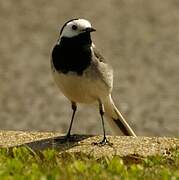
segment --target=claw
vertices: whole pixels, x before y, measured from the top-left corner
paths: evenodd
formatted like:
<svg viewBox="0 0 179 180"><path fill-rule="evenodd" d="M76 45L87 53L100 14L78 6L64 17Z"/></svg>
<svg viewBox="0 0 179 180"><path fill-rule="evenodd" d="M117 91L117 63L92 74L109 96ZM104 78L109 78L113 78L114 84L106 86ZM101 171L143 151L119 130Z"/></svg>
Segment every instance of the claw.
<svg viewBox="0 0 179 180"><path fill-rule="evenodd" d="M114 143L110 143L105 136L102 141L98 142L91 143L94 145L102 146L107 145L112 146L113 144Z"/></svg>

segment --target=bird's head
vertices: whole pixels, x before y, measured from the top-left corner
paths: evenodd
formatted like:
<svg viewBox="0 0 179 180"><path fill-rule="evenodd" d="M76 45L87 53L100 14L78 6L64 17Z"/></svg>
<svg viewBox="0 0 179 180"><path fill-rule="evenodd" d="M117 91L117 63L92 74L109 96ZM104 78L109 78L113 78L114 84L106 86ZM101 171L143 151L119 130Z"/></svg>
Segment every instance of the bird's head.
<svg viewBox="0 0 179 180"><path fill-rule="evenodd" d="M60 38L64 37L71 38L79 35L83 33L90 33L94 31L96 31L93 27L92 29L91 23L88 21L84 19L73 19L69 21L64 24L60 32Z"/></svg>

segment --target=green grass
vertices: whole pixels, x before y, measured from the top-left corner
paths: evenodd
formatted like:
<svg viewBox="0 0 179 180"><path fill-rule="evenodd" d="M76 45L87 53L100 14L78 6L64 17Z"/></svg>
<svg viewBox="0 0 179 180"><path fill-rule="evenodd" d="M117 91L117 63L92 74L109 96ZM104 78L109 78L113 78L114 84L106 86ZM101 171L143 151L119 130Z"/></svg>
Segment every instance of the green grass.
<svg viewBox="0 0 179 180"><path fill-rule="evenodd" d="M111 158L104 157L100 158L91 157L83 154L74 154L64 153L60 155L57 151L53 150L47 150L39 152L35 152L29 148L21 147L22 148L4 149L0 149L0 179L18 179L16 180L27 179L25 180L31 179L33 180L40 179L44 180L47 179L51 180L56 179L107 179L160 179L164 180L167 179L179 179L179 150L175 150L163 157L158 156L146 158L139 157L134 155L122 158L122 159L118 156Z"/></svg>

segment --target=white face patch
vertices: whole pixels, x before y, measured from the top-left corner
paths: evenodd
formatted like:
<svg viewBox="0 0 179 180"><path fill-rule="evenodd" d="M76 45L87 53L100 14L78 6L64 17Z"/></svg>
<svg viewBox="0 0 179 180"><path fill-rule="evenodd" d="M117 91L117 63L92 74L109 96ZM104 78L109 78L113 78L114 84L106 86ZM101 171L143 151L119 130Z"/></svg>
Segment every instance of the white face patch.
<svg viewBox="0 0 179 180"><path fill-rule="evenodd" d="M87 28L91 28L91 23L88 21L84 19L76 19L78 20L69 21L71 22L67 23L62 32L60 36L60 38L63 37L70 37L68 38L73 37L79 35L80 33L84 33L82 32Z"/></svg>

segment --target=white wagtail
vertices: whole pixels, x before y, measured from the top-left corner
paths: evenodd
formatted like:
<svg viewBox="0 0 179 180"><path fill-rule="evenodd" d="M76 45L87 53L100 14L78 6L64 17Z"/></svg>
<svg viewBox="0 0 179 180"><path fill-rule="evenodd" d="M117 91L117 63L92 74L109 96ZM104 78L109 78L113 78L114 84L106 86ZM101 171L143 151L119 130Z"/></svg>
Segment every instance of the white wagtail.
<svg viewBox="0 0 179 180"><path fill-rule="evenodd" d="M56 44L53 49L52 54L51 62L52 72L55 80L58 86L64 95L71 101L72 107L73 112L69 129L65 139L70 139L71 135L70 134L72 126L75 113L77 109L77 103L84 103L89 104L95 102L99 103L99 112L101 116L104 136L102 141L99 143L104 144L109 141L106 139L103 115L107 115L109 123L115 135L120 135L122 131L123 135L132 136L136 136L131 128L116 107L112 99L111 95L113 84L113 71L111 67L106 63L102 55L98 51L95 46L92 42L91 37L91 32L96 31L92 26L90 22L84 19L72 19L64 24L60 32L60 36Z"/></svg>

